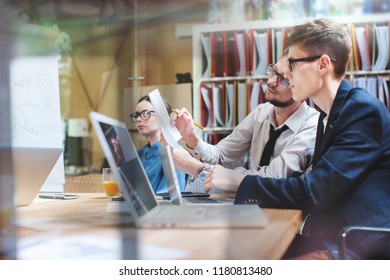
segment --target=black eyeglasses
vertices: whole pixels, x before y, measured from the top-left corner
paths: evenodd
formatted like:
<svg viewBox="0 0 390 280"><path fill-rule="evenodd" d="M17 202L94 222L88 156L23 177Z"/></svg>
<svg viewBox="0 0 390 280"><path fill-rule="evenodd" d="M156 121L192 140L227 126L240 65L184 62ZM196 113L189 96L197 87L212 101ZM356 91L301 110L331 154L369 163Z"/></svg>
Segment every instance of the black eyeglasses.
<svg viewBox="0 0 390 280"><path fill-rule="evenodd" d="M295 64L298 62L312 62L322 57L322 55L316 55L318 56L313 56L301 58L294 59L290 58L286 61L288 61L288 66L290 71L292 72ZM335 62L337 60L334 58L330 58L331 61Z"/></svg>
<svg viewBox="0 0 390 280"><path fill-rule="evenodd" d="M131 114L130 115L131 121L136 124L138 116L139 117L141 117L141 120L146 120L150 119L151 113L153 113L156 111L144 110L140 112L138 112L138 111Z"/></svg>
<svg viewBox="0 0 390 280"><path fill-rule="evenodd" d="M283 88L287 88L289 85L289 81L286 79L274 69L274 64L269 64L267 70L267 74L269 77L270 78L274 77L276 74L277 78L277 85L279 85Z"/></svg>

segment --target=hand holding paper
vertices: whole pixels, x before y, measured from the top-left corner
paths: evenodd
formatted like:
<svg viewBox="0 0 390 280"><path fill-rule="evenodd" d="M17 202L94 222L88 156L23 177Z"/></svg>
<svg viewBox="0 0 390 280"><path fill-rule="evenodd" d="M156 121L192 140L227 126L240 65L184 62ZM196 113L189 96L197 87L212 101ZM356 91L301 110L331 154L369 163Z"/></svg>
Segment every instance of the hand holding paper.
<svg viewBox="0 0 390 280"><path fill-rule="evenodd" d="M199 143L199 138L196 133L195 130L195 126L198 126L193 120L191 115L186 108L182 108L179 112L179 110L174 110L171 114L171 120L172 124L176 126L180 133L182 138L186 144L188 148L192 148L196 147Z"/></svg>

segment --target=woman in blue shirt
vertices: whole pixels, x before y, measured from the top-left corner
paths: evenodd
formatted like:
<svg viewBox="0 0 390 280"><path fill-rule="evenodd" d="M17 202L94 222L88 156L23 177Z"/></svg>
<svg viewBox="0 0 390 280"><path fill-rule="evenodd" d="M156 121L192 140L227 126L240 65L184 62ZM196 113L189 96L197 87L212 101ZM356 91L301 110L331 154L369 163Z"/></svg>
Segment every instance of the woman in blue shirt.
<svg viewBox="0 0 390 280"><path fill-rule="evenodd" d="M161 131L158 122L155 112L153 109L149 96L147 95L139 99L136 106L136 111L130 115L132 122L136 123L139 133L147 138L148 142L145 146L138 150L138 153L153 189L156 194L168 192L168 188L164 174L161 160L159 152ZM184 191L186 186L186 175L181 171L176 171L181 191ZM172 110L170 106L166 100L164 100L165 105L169 115Z"/></svg>

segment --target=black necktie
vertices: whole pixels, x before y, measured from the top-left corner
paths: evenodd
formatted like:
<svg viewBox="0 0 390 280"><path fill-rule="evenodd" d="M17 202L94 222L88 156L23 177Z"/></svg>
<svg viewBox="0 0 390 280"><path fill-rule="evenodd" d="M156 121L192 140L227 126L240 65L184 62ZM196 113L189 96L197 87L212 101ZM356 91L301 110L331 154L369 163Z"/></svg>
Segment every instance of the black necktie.
<svg viewBox="0 0 390 280"><path fill-rule="evenodd" d="M320 157L320 152L322 140L324 132L324 126L323 121L326 116L326 114L322 111L321 110L318 122L316 137L315 150L314 149L313 161L312 165L314 166L316 164Z"/></svg>
<svg viewBox="0 0 390 280"><path fill-rule="evenodd" d="M281 128L276 130L274 130L274 128L271 124L270 126L270 136L268 141L265 146L259 165L260 166L265 166L269 164L271 157L273 153L274 147L277 139L283 131L285 131L288 127L289 126L285 125Z"/></svg>

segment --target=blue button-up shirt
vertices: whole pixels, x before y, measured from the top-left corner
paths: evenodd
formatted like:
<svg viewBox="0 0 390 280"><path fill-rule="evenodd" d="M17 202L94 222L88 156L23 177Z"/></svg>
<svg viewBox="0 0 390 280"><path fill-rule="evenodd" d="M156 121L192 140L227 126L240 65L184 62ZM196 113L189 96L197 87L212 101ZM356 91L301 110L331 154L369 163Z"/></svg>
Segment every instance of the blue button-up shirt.
<svg viewBox="0 0 390 280"><path fill-rule="evenodd" d="M149 143L142 148L138 150L138 154L140 158L153 189L155 193L159 193L168 192L168 188L164 174L161 160L159 152L160 142L158 142L151 147ZM176 171L178 182L179 180L180 190L183 192L186 186L186 177L184 172L178 170Z"/></svg>

